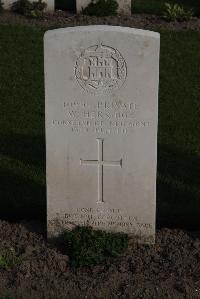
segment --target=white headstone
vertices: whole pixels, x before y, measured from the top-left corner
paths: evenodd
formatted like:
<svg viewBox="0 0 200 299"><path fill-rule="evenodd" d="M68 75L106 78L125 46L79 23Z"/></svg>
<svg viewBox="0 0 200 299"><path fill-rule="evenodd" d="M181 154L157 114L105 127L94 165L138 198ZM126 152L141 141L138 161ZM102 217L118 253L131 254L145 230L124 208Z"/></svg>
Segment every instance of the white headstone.
<svg viewBox="0 0 200 299"><path fill-rule="evenodd" d="M131 0L117 0L118 6L118 13L121 14L127 15L131 15ZM84 8L88 6L88 4L92 1L90 0L76 0L76 7L77 13L81 13Z"/></svg>
<svg viewBox="0 0 200 299"><path fill-rule="evenodd" d="M156 160L157 138L158 83L159 61L159 34L154 32L113 26L85 26L48 31L45 35L45 79L46 101L46 144L47 166L48 228L49 236L56 235L64 229L79 225L89 225L96 229L102 229L115 232L120 231L136 235L141 242L154 242L155 226L156 191Z"/></svg>

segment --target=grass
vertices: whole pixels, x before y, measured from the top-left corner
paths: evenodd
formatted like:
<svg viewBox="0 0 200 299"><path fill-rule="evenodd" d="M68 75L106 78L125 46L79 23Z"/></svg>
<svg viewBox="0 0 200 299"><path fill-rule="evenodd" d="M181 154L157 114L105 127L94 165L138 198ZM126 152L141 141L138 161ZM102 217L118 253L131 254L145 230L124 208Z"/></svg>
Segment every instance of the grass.
<svg viewBox="0 0 200 299"><path fill-rule="evenodd" d="M6 27L2 26L0 29L1 41L0 56L1 54L0 69L0 83L1 115L0 119L1 149L1 170L0 174L1 188L1 207L0 216L12 219L24 216L38 218L45 217L45 150L44 127L44 93L43 60L43 31L36 29L12 27Z"/></svg>
<svg viewBox="0 0 200 299"><path fill-rule="evenodd" d="M44 31L37 28L0 26L0 38L1 42L0 51L0 97L1 101L0 130L1 139L0 154L0 180L1 184L0 193L1 203L0 218L14 220L26 218L39 219L45 219L46 211L45 165L44 107L43 54L42 40ZM199 120L200 110L199 97L200 91L199 82L200 72L199 68L200 56L200 32L185 31L176 32L162 31L161 37L160 76L159 109L158 158L157 205L157 221L159 226L176 226L190 228L200 228L199 218L200 204L200 124Z"/></svg>
<svg viewBox="0 0 200 299"><path fill-rule="evenodd" d="M199 120L200 110L199 97L200 93L199 80L200 71L198 65L200 61L200 32L171 32L161 33L160 81L159 102L158 162L158 186L157 190L158 198L158 220L161 224L164 218L164 224L176 223L176 221L182 225L193 224L194 227L199 226L198 216L200 211L200 178L198 174L200 171L200 125Z"/></svg>

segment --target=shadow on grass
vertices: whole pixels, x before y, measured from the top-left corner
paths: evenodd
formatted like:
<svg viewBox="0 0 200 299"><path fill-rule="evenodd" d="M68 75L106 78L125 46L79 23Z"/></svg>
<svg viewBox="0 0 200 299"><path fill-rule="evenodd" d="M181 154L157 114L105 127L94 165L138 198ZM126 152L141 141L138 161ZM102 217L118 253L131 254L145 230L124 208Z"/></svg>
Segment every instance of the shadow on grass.
<svg viewBox="0 0 200 299"><path fill-rule="evenodd" d="M5 135L1 134L1 145L0 154L5 155L12 158L12 159L19 160L25 163L31 164L45 171L45 140L44 135L31 136L14 133L15 134Z"/></svg>
<svg viewBox="0 0 200 299"><path fill-rule="evenodd" d="M8 220L37 219L44 222L46 215L46 200L45 173L45 143L44 136L33 137L13 134L9 136L7 135L2 136L2 142L1 153L3 158L0 169L0 180L1 184L0 193L0 218ZM200 209L200 158L198 155L182 152L159 144L158 149L158 168L157 191L157 227L177 227L191 229L200 229L200 223L199 219ZM13 160L22 163L23 167L18 165L13 165ZM37 170L40 174L37 178ZM10 158L7 162L6 157ZM33 171L28 171L33 168Z"/></svg>
<svg viewBox="0 0 200 299"><path fill-rule="evenodd" d="M0 219L12 221L27 219L37 219L43 221L46 216L46 204L45 199L46 195L45 186L37 184L30 180L26 179L23 177L12 173L4 169L0 169L0 177L1 183L0 196L1 200L0 209Z"/></svg>
<svg viewBox="0 0 200 299"><path fill-rule="evenodd" d="M175 149L171 149L166 146L158 145L158 165L157 188L157 223L158 227L164 227L162 226L192 229L200 229L200 222L199 218L200 212L200 158L198 155L182 152Z"/></svg>
<svg viewBox="0 0 200 299"><path fill-rule="evenodd" d="M44 136L33 136L21 135L14 133L16 134L5 135L1 135L1 151L0 180L1 184L0 193L0 218L6 220L12 221L26 219L36 219L44 221L46 216L46 188L44 183L45 171L45 143Z"/></svg>

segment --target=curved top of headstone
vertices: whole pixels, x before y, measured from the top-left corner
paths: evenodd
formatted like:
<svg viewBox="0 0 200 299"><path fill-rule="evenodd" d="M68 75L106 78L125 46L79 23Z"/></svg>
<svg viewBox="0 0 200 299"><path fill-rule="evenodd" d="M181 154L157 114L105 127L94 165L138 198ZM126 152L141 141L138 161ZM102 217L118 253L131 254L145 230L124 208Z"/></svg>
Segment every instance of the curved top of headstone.
<svg viewBox="0 0 200 299"><path fill-rule="evenodd" d="M63 28L55 29L47 31L44 36L44 39L48 38L52 36L53 37L55 33L59 33L76 32L85 32L96 31L115 32L128 33L138 35L146 36L154 38L159 38L160 36L160 34L156 32L147 30L139 29L134 28L117 26L103 25L90 25L88 26L80 26Z"/></svg>

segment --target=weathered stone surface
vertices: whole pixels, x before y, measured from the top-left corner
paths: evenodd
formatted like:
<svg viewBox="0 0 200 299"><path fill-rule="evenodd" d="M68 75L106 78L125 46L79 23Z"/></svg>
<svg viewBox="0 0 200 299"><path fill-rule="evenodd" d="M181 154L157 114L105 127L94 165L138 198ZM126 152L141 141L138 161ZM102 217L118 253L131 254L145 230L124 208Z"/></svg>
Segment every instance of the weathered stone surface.
<svg viewBox="0 0 200 299"><path fill-rule="evenodd" d="M121 14L127 15L131 15L131 0L117 0L118 4L118 13ZM92 1L90 0L76 0L76 5L77 13L81 13L82 9L88 6L88 4Z"/></svg>
<svg viewBox="0 0 200 299"><path fill-rule="evenodd" d="M45 80L46 102L46 132L48 229L49 235L54 235L66 228L76 225L90 225L95 228L111 231L122 231L136 235L143 242L153 242L155 229L157 124L158 80L159 60L159 34L154 32L119 27L105 26L87 26L48 31L45 35Z"/></svg>

